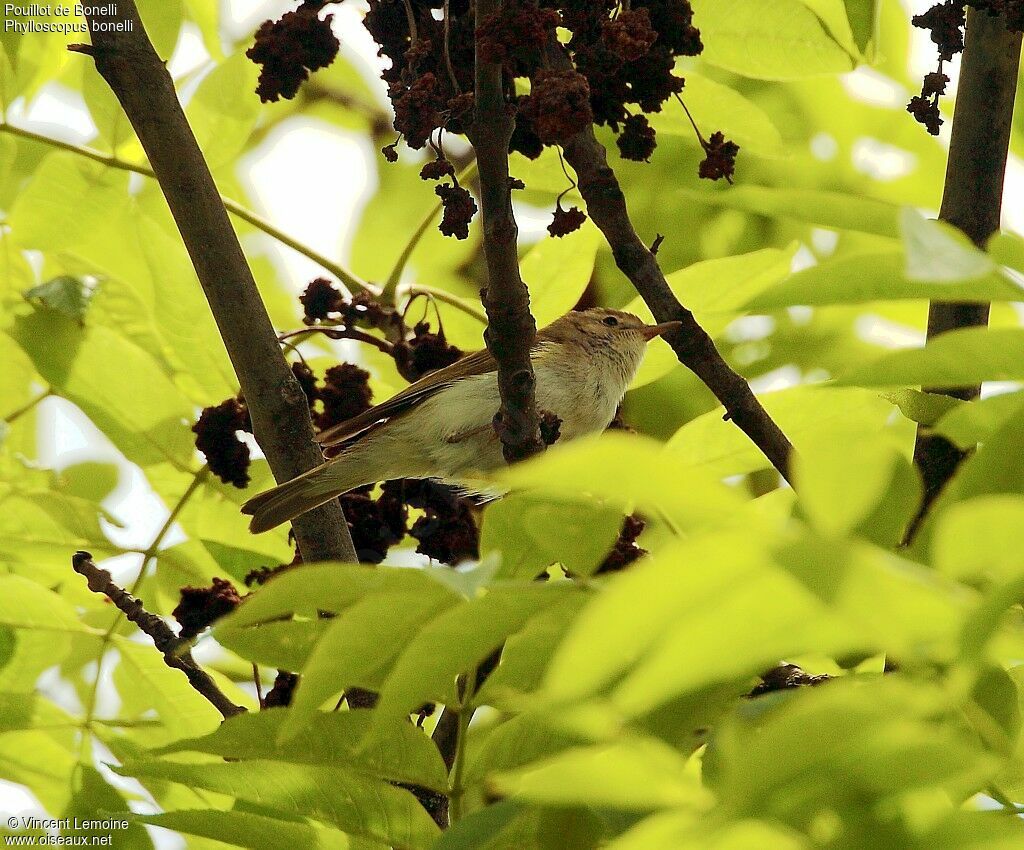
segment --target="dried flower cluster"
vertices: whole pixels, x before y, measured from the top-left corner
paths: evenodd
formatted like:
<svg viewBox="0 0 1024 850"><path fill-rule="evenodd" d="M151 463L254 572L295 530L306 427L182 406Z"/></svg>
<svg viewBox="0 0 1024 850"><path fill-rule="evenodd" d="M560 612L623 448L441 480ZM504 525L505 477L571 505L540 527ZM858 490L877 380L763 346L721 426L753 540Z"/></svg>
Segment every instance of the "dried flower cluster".
<svg viewBox="0 0 1024 850"><path fill-rule="evenodd" d="M965 44L966 6L995 15L1004 15L1007 27L1016 32L1024 31L1024 0L971 0L965 3L961 0L943 0L912 19L913 26L930 31L930 38L938 48L938 66L936 71L926 74L923 80L921 93L910 100L906 110L933 135L938 135L943 122L939 108L939 97L944 94L950 79L943 71L944 63L963 51Z"/></svg>
<svg viewBox="0 0 1024 850"><path fill-rule="evenodd" d="M267 102L293 98L309 73L331 65L338 52L340 45L331 28L332 16L328 15L321 19L318 13L326 3L321 0L306 0L295 10L284 14L279 21L265 21L256 32L253 46L245 53L251 60L262 66L256 91L262 101Z"/></svg>
<svg viewBox="0 0 1024 850"><path fill-rule="evenodd" d="M395 129L413 150L431 145L439 156L420 171L424 180L446 180L435 188L443 206L442 233L464 240L478 206L467 188L460 185L442 151L442 133L466 134L473 122L474 57L503 66L508 108L517 117L509 149L536 159L546 146L559 146L594 123L615 131L620 155L627 160L648 161L657 147L657 136L646 115L661 110L666 101L684 90L684 79L675 73L676 58L701 54L703 47L689 0L524 0L502 3L500 10L476 27L473 5L467 0L371 0L363 23L389 64L382 74L393 107ZM291 97L310 71L329 63L337 49L327 18L320 20L317 13L328 2L307 0L297 10L261 27L249 55L263 65L259 90L262 98ZM698 171L703 179L731 178L737 147L716 132L709 143L700 138L708 157ZM556 206L550 230L557 237L576 230L586 218L579 209ZM553 67L551 51L566 50L573 66L568 69ZM397 142L383 147L386 160L398 160ZM529 94L517 94L516 79L529 79ZM560 27L569 33L561 45L555 33Z"/></svg>

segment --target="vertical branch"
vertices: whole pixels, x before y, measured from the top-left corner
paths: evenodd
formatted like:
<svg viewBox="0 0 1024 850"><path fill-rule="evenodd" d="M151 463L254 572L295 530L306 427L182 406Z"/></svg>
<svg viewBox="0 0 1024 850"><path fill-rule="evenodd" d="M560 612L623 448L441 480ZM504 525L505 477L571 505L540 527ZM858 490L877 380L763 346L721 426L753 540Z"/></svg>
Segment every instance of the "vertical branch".
<svg viewBox="0 0 1024 850"><path fill-rule="evenodd" d="M288 480L320 464L324 458L315 443L306 400L280 349L276 335L211 174L180 105L170 76L147 36L133 0L85 9L93 46L72 46L74 50L92 55L97 68L122 105L148 157L202 285L251 414L255 435L278 481ZM296 540L305 562L334 559L353 561L357 559L340 505L333 501L293 521Z"/></svg>
<svg viewBox="0 0 1024 850"><path fill-rule="evenodd" d="M509 179L508 150L514 122L505 103L502 64L481 61L478 41L475 72L475 116L470 137L476 151L479 173L485 256L488 272L488 285L481 293L488 319L485 340L498 365L498 380L501 403L498 423L505 459L510 462L524 458L543 450L535 399L535 378L529 354L536 334L536 323L530 311L529 292L521 278L517 252L517 226L513 214ZM476 0L476 23L478 28L484 20L500 10L502 0Z"/></svg>
<svg viewBox="0 0 1024 850"><path fill-rule="evenodd" d="M970 8L967 15L966 35L941 207L940 219L958 227L980 248L1000 227L1003 188L1021 49L1021 34L1008 31L1004 17ZM919 427L913 457L924 478L925 496L915 526L966 455L947 439ZM927 335L929 340L951 329L988 325L989 303L959 304L932 302L929 308ZM948 390L926 389L966 401L980 395L979 385Z"/></svg>

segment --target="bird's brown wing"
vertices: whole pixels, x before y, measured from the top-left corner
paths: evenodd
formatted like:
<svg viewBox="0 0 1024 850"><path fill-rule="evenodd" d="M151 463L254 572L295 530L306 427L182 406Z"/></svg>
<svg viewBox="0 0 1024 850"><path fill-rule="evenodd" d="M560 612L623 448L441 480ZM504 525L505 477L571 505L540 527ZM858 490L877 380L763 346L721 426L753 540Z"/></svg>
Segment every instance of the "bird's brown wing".
<svg viewBox="0 0 1024 850"><path fill-rule="evenodd" d="M487 348L464 356L449 366L430 373L412 384L391 398L352 418L321 432L315 440L322 445L333 446L351 439L380 421L391 418L410 409L459 380L466 377L496 371L496 363Z"/></svg>

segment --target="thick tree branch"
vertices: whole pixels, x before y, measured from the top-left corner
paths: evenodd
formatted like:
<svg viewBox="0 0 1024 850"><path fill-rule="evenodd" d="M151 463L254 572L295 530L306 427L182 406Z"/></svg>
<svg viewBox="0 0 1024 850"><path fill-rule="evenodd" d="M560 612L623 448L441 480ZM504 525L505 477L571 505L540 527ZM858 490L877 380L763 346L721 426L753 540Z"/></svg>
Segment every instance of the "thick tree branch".
<svg viewBox="0 0 1024 850"><path fill-rule="evenodd" d="M194 660L187 648L187 642L182 642L160 617L145 610L141 602L114 582L110 573L97 567L90 553L79 551L72 556L72 564L75 571L86 578L91 591L105 595L125 616L151 638L168 666L184 673L192 687L206 699L226 718L242 713L247 709L232 702L220 689L214 681Z"/></svg>
<svg viewBox="0 0 1024 850"><path fill-rule="evenodd" d="M587 127L563 146L565 159L576 172L579 189L587 205L587 212L603 233L611 248L618 267L632 283L659 322L682 321L682 329L664 336L681 362L701 379L725 407L726 414L758 447L784 478L789 479L792 447L786 436L766 412L743 378L727 364L708 335L672 292L654 254L641 240L632 225L623 193L614 172L608 164L606 150L596 137L592 127ZM553 45L548 52L549 59L556 68L571 68L571 63L562 46Z"/></svg>
<svg viewBox="0 0 1024 850"><path fill-rule="evenodd" d="M1004 181L1021 50L1021 34L1008 31L1003 17L991 16L986 12L968 9L965 48L963 53L940 216L942 220L957 226L980 248L999 229ZM913 459L924 477L925 494L918 522L967 454L946 439L919 426ZM960 304L933 302L929 308L927 335L928 340L952 329L988 325L989 307L987 303ZM978 397L980 386L926 390L966 400Z"/></svg>
<svg viewBox="0 0 1024 850"><path fill-rule="evenodd" d="M475 71L475 117L470 137L476 151L479 172L481 209L484 231L484 250L488 271L488 285L481 294L488 318L485 340L498 365L498 380L501 403L497 424L505 458L510 463L544 450L535 400L535 378L529 354L536 334L536 323L530 311L529 292L521 278L517 252L517 227L512 210L508 160L509 143L513 128L513 120L506 107L501 63L481 62L478 42ZM500 10L502 0L476 0L476 23L478 28L485 19Z"/></svg>
<svg viewBox="0 0 1024 850"><path fill-rule="evenodd" d="M313 429L304 394L284 358L275 333L216 186L178 100L171 77L146 34L133 0L86 9L93 47L84 50L93 56L98 70L121 103L147 155L196 270L250 410L256 436L278 481L289 480L323 462L322 453L313 441ZM306 563L334 559L352 561L357 559L339 502L333 501L294 520L293 526L300 551Z"/></svg>

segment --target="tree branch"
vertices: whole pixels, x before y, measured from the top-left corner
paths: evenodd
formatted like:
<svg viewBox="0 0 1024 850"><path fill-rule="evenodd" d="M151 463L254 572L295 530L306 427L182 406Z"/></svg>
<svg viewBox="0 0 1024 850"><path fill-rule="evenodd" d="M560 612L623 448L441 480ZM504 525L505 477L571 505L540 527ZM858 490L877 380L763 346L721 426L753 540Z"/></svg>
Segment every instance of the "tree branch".
<svg viewBox="0 0 1024 850"><path fill-rule="evenodd" d="M940 215L940 219L958 227L980 248L1000 227L1002 197L1021 50L1021 34L1008 31L1003 18L970 8L967 14L966 33ZM925 495L912 531L967 454L943 437L919 426L913 459L924 477ZM929 340L949 330L988 325L989 303L930 303L926 336ZM980 394L980 385L951 389L926 388L927 392L938 393L968 401Z"/></svg>
<svg viewBox="0 0 1024 850"><path fill-rule="evenodd" d="M171 77L148 38L133 0L122 1L85 10L92 39L91 53L99 71L121 103L147 155L196 270L250 410L256 436L278 481L289 480L323 462L323 455L313 440L313 429L305 396L283 357L278 340L210 172L179 103ZM340 504L334 500L292 522L303 561L308 563L332 559L355 561L356 556Z"/></svg>
<svg viewBox="0 0 1024 850"><path fill-rule="evenodd" d="M501 407L496 420L505 458L509 463L544 450L535 398L535 378L529 354L536 335L536 323L530 311L529 293L520 275L517 251L518 231L512 208L509 178L508 153L513 124L505 103L502 64L481 61L478 41L475 68L475 115L470 137L476 152L479 174L485 257L488 270L488 286L480 293L489 320L484 339L498 365L498 379ZM476 26L501 9L502 0L476 0Z"/></svg>
<svg viewBox="0 0 1024 850"><path fill-rule="evenodd" d="M682 329L663 335L680 361L704 382L726 409L725 419L733 421L757 446L785 479L790 480L791 443L755 397L745 380L726 363L710 337L672 292L653 252L645 246L632 225L623 193L614 172L608 164L606 149L597 139L591 126L576 135L563 146L565 159L576 172L578 187L587 205L587 212L608 241L617 265L649 307L658 322L681 321ZM547 49L548 60L557 70L571 69L572 63L562 46L552 42Z"/></svg>
<svg viewBox="0 0 1024 850"><path fill-rule="evenodd" d="M79 551L72 556L72 564L75 571L86 578L91 591L105 595L125 616L151 638L168 666L184 673L192 687L205 698L226 718L242 713L247 709L232 702L220 689L214 681L194 660L187 648L187 643L180 640L160 617L145 610L141 602L114 582L110 573L97 567L89 552Z"/></svg>

